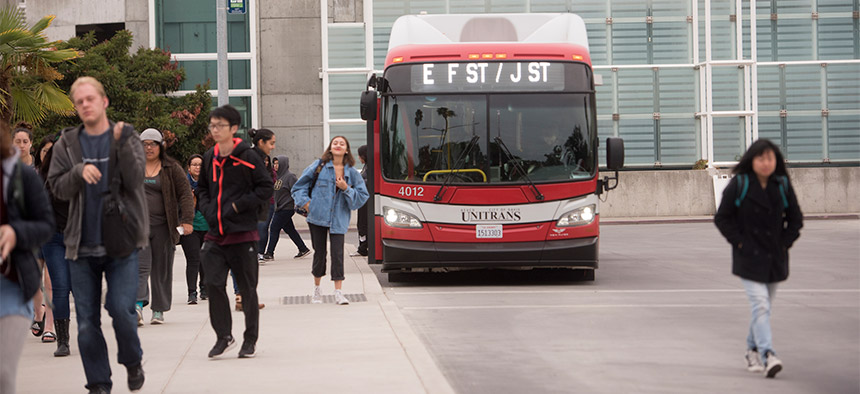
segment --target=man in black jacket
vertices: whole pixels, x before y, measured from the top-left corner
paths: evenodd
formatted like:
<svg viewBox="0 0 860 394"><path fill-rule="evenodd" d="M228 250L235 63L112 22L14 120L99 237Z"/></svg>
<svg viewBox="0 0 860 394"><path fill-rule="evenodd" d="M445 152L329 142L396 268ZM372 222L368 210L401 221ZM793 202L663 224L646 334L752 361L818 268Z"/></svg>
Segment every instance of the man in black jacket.
<svg viewBox="0 0 860 394"><path fill-rule="evenodd" d="M217 336L216 343L208 354L209 358L219 356L236 344L231 333L232 322L229 301L225 288L228 270L233 270L245 306L258 305L258 299L256 289L258 281L257 243L259 236L257 229L257 212L268 202L273 192L272 179L260 157L242 140L234 137L241 120L239 112L229 104L217 108L210 113L209 130L216 145L205 153L198 183L199 208L210 226L202 251L202 261L206 275L206 285L209 298L209 309L211 324ZM259 328L259 309L246 306L243 310L245 317L244 341L239 353L240 358L254 357Z"/></svg>
<svg viewBox="0 0 860 394"><path fill-rule="evenodd" d="M142 352L137 330L135 306L138 270L137 250L147 244L149 223L143 187L145 157L139 139L130 137L136 135L131 125L115 124L105 116L109 101L100 82L93 77L81 77L74 82L70 90L70 97L82 122L80 126L66 130L55 144L47 181L57 199L70 201L68 220L64 232L65 256L70 262L70 274L78 326L78 343L87 380L87 387L91 393L111 392L112 384L108 351L101 328L102 276L108 284L105 299L105 306L113 320L113 326L117 341L119 363L124 365L128 372L128 386L131 391L139 390L145 381L141 364ZM141 225L111 228L103 218L103 207L111 179L118 179L118 197L123 203L123 212L129 222ZM109 255L115 245L102 239L104 234L122 234L129 249L128 255Z"/></svg>

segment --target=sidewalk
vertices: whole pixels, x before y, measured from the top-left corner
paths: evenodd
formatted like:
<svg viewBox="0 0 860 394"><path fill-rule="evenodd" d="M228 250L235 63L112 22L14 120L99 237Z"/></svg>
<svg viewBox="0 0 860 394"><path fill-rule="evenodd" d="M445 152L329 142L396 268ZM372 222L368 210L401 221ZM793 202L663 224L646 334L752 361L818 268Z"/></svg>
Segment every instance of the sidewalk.
<svg viewBox="0 0 860 394"><path fill-rule="evenodd" d="M367 300L342 307L332 303L316 304L298 304L283 303L284 297L301 302L312 293L313 281L310 271L312 254L299 260L291 258L298 251L286 236L280 238L274 261L260 266L259 299L266 305L260 314L260 331L256 359L237 359L239 345L218 359L207 359L207 353L215 342L215 336L209 322L207 301L199 301L198 305L186 305L185 260L181 247L177 247L174 269L172 309L165 313L165 325L150 325L151 309L144 308L145 325L139 328L146 382L140 393L250 393L454 393L429 353L410 327L394 303L387 298L363 257L346 257L343 292L348 295L366 296ZM85 378L76 340L77 330L73 309L72 316L71 357L53 358L54 344L42 344L36 337L28 336L19 365L17 385L19 393L66 393L85 392ZM125 368L116 362L116 344L108 313L102 310L102 327L109 349L115 394L128 392ZM233 334L240 343L244 327L243 313L233 312ZM322 286L324 296L333 294L333 283L325 277ZM355 251L355 245L347 243L344 250L347 255ZM356 238L355 232L349 232L346 239ZM227 293L233 293L230 282Z"/></svg>

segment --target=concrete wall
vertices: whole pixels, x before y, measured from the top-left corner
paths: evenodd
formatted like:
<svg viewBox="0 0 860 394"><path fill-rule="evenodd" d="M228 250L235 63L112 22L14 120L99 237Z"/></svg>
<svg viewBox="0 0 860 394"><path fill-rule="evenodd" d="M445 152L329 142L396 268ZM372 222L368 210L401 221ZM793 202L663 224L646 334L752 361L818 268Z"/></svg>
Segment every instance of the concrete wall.
<svg viewBox="0 0 860 394"><path fill-rule="evenodd" d="M716 212L714 183L712 175L728 174L731 170L684 170L682 171L649 171L621 172L619 187L605 195L606 201L601 204L600 209L601 216L605 218L628 217L691 216L701 216L712 215ZM817 214L860 213L860 167L843 167L839 168L798 168L788 169L802 210L806 214Z"/></svg>
<svg viewBox="0 0 860 394"><path fill-rule="evenodd" d="M148 0L101 0L97 2L60 0L27 0L26 5L26 12L28 21L31 25L43 17L49 15L55 15L56 17L51 26L46 29L45 33L50 40L67 40L75 35L75 25L111 23L125 23L126 28L134 34L134 42L130 48L130 52L135 52L139 46L149 46L148 5Z"/></svg>
<svg viewBox="0 0 860 394"><path fill-rule="evenodd" d="M274 154L285 154L290 157L293 172L301 171L321 154L327 141L323 141L323 124L322 82L319 76L322 66L320 20L320 2L316 0L292 0L288 2L266 1L259 2L259 37L258 42L261 127L271 129L276 133L277 142ZM359 0L328 0L329 22L361 22L363 18L363 2Z"/></svg>
<svg viewBox="0 0 860 394"><path fill-rule="evenodd" d="M292 0L288 2L259 1L259 35L258 44L261 127L272 129L278 138L274 154L286 154L291 160L293 173L300 171L321 154L323 145L322 108L322 83L319 75L322 65L320 31L320 2L316 0Z"/></svg>

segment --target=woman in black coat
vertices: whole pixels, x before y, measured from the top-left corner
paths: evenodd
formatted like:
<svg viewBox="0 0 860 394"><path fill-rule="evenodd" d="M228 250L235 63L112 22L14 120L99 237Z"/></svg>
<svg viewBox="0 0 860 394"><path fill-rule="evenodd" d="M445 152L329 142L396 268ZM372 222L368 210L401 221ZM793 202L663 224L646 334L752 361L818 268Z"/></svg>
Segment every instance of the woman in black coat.
<svg viewBox="0 0 860 394"><path fill-rule="evenodd" d="M33 310L32 299L41 285L41 269L34 253L54 232L54 220L49 198L39 177L32 168L19 161L20 154L13 146L7 125L0 124L0 196L0 333L0 358L0 392L15 392L15 379L17 366L24 344L24 338Z"/></svg>
<svg viewBox="0 0 860 394"><path fill-rule="evenodd" d="M799 237L799 231L802 226L802 214L788 176L783 157L778 147L767 139L760 139L752 144L732 172L736 175L725 189L720 206L715 217L716 226L732 246L733 252L732 272L741 278L752 308L752 316L747 342L748 349L746 355L747 369L752 372L764 372L766 377L773 378L782 368L782 362L776 358L773 348L770 321L770 310L778 283L787 279L789 273L788 262L788 250Z"/></svg>

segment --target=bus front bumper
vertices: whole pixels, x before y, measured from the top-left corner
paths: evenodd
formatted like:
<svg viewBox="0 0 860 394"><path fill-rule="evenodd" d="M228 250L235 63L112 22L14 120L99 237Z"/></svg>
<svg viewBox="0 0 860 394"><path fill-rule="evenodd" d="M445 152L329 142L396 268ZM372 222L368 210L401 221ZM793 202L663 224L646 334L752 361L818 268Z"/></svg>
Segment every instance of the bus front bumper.
<svg viewBox="0 0 860 394"><path fill-rule="evenodd" d="M527 268L548 267L587 268L596 269L598 265L598 237L589 237L563 240L507 243L440 243L386 239L382 240L384 257L382 271L387 272L414 269L441 268Z"/></svg>

